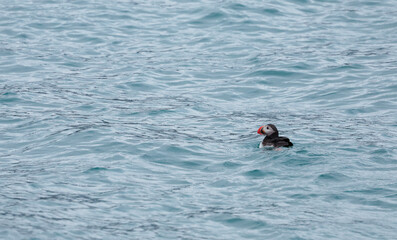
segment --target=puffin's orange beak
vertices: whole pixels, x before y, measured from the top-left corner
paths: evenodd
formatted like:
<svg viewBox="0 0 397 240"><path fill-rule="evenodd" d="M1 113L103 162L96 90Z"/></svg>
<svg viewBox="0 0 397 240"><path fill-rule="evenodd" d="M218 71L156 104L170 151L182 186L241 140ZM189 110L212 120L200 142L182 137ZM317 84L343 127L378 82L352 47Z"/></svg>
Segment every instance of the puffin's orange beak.
<svg viewBox="0 0 397 240"><path fill-rule="evenodd" d="M261 135L264 135L262 131L263 127L262 125L258 130L257 133Z"/></svg>

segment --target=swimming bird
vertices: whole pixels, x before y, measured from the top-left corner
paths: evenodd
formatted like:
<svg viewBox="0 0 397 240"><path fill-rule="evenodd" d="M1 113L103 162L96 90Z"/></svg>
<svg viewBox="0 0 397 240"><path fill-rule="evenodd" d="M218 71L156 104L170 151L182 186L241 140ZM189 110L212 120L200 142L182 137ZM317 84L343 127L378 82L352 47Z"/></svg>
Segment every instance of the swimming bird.
<svg viewBox="0 0 397 240"><path fill-rule="evenodd" d="M275 125L271 124L267 124L267 125L262 126L258 129L257 133L261 135L265 135L266 136L261 143L259 147L262 148L266 146L273 147L289 147L293 146L292 142L290 142L289 138L281 136L279 136L279 133Z"/></svg>

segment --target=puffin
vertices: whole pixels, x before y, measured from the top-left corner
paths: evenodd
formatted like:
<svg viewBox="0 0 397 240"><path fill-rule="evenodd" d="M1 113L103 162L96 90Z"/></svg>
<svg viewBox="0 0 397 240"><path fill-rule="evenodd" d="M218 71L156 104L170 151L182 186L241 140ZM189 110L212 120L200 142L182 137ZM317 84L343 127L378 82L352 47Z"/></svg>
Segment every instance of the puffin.
<svg viewBox="0 0 397 240"><path fill-rule="evenodd" d="M266 147L277 147L275 148L284 147L291 147L294 145L293 144L287 137L279 136L279 133L275 125L271 124L267 124L267 125L262 126L258 129L257 133L261 135L265 135L266 136L261 143L259 147L261 148Z"/></svg>

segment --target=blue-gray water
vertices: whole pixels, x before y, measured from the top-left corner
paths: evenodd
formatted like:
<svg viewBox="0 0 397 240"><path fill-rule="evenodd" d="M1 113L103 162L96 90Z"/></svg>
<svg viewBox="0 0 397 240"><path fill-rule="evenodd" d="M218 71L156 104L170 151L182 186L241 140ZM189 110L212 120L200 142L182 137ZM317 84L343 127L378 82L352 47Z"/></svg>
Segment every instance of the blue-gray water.
<svg viewBox="0 0 397 240"><path fill-rule="evenodd" d="M397 239L397 1L344 0L218 1L185 1L181 0L93 1L12 1L0 0L0 239ZM272 123L295 144L293 148L276 151L258 149L261 138L255 131L264 123Z"/></svg>

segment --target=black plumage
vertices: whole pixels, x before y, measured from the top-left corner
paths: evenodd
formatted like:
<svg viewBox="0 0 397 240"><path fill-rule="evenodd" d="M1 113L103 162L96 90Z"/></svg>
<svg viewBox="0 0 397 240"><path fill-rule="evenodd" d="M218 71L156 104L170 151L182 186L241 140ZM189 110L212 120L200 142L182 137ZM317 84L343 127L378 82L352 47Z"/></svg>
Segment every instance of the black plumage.
<svg viewBox="0 0 397 240"><path fill-rule="evenodd" d="M258 130L258 134L265 135L267 136L263 139L261 146L283 147L289 147L293 146L293 144L289 139L289 138L283 136L279 136L279 133L276 127L272 124L267 124L269 125L261 126Z"/></svg>

